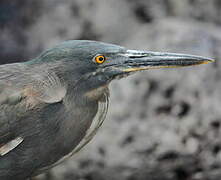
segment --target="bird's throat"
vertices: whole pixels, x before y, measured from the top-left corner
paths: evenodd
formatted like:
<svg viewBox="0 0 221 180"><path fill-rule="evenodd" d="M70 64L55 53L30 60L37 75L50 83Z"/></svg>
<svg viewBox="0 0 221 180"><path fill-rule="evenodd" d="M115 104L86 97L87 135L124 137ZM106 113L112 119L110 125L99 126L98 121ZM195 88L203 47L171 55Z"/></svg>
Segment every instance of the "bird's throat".
<svg viewBox="0 0 221 180"><path fill-rule="evenodd" d="M103 97L104 94L109 94L109 89L107 83L106 85L99 87L95 89L93 89L85 93L85 96L91 100L98 100L102 97Z"/></svg>

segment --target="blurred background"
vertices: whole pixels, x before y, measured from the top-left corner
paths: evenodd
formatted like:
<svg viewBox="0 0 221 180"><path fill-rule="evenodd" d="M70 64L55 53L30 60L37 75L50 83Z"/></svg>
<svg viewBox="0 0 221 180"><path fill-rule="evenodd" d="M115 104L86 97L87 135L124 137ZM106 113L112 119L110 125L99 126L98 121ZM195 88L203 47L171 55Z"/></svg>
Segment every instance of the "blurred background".
<svg viewBox="0 0 221 180"><path fill-rule="evenodd" d="M62 0L0 0L0 64L23 61L33 58L43 50L69 39L86 39L103 41L118 44L131 49L137 49L183 53L207 56L216 59L216 63L189 68L158 70L152 70L134 75L130 77L111 84L111 96L110 107L106 121L96 136L81 152L44 175L39 176L38 180L221 180L221 69L221 0Z"/></svg>

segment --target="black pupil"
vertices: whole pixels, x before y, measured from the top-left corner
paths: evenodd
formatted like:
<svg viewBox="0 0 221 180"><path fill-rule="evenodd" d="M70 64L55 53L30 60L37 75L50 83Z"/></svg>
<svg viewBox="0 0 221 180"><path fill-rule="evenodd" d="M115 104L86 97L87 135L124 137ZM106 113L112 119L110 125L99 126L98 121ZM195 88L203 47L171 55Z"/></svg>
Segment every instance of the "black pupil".
<svg viewBox="0 0 221 180"><path fill-rule="evenodd" d="M99 61L103 61L104 59L104 57L99 57Z"/></svg>

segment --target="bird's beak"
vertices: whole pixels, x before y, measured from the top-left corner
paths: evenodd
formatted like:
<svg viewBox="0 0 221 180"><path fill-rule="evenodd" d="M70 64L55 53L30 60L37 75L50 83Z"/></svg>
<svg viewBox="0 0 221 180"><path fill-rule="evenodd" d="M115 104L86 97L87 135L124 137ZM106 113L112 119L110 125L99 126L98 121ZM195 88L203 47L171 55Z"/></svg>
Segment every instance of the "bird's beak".
<svg viewBox="0 0 221 180"><path fill-rule="evenodd" d="M126 73L139 71L158 68L174 68L188 66L198 65L203 64L207 64L214 61L215 60L199 56L188 55L184 54L168 53L155 52L147 51L128 50L122 55L127 57L123 64L121 71L125 72Z"/></svg>

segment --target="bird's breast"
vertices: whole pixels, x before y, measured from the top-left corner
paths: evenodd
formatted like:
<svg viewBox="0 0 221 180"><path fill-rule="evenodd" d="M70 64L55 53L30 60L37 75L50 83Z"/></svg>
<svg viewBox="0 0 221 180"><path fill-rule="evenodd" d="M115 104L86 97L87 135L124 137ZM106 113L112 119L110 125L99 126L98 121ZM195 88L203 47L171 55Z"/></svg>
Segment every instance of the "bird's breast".
<svg viewBox="0 0 221 180"><path fill-rule="evenodd" d="M51 165L40 170L41 171L43 171L59 164L65 160L69 157L81 150L94 136L98 130L101 126L106 117L107 112L109 103L109 94L108 92L103 94L102 98L98 101L96 101L85 106L81 106L75 107L77 106L73 105L73 111L69 113L68 117L64 123L62 128L67 129L64 141L66 145L63 144L65 149L68 143L69 143L68 147L69 147L65 154L57 161Z"/></svg>
<svg viewBox="0 0 221 180"><path fill-rule="evenodd" d="M49 163L37 172L41 172L55 166L63 161L77 152L85 145L90 141L101 125L105 117L107 108L106 101L101 102L99 101L88 101L77 103L78 99L75 103L70 104L70 102L64 106L68 106L63 113L63 119L61 119L61 123L60 127L59 132L55 140L54 149L55 152L51 154L58 154L56 159L53 158L53 162Z"/></svg>

